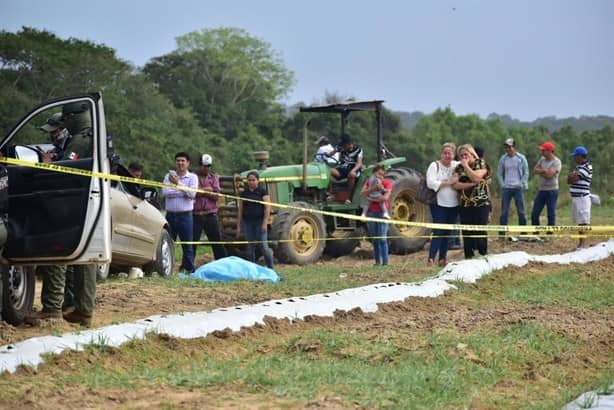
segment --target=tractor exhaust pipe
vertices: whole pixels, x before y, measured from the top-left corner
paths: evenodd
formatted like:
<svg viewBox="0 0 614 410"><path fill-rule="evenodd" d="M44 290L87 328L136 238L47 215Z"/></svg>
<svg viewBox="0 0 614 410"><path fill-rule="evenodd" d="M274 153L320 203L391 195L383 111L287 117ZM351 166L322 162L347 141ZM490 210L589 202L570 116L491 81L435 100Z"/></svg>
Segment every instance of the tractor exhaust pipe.
<svg viewBox="0 0 614 410"><path fill-rule="evenodd" d="M307 189L307 173L308 151L308 127L311 120L307 120L304 125L303 130L303 152L302 175L302 187L304 193Z"/></svg>

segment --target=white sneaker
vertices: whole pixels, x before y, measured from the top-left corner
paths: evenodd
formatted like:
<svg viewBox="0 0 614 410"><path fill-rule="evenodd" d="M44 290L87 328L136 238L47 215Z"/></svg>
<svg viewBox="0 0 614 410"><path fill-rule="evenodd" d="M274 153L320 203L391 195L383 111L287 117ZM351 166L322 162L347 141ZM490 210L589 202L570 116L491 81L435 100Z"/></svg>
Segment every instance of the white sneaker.
<svg viewBox="0 0 614 410"><path fill-rule="evenodd" d="M391 219L391 217L388 212L384 212L383 215L384 218L387 219Z"/></svg>
<svg viewBox="0 0 614 410"><path fill-rule="evenodd" d="M367 215L364 211L362 214L361 212L361 217L367 217Z"/></svg>

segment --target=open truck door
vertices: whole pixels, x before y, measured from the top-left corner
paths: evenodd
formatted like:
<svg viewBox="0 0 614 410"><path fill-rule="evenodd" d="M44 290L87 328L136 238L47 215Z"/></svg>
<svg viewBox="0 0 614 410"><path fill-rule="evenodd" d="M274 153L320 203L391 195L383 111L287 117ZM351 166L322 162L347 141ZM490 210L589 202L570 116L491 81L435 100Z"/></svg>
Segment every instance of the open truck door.
<svg viewBox="0 0 614 410"><path fill-rule="evenodd" d="M34 278L33 265L54 264L97 264L110 262L111 257L109 188L109 180L91 176L91 172L110 173L110 162L107 155L107 136L102 98L99 93L52 99L32 109L0 142L0 151L4 157L26 162L4 164L8 173L8 195L7 240L3 247L3 315L10 323L18 323L31 309L33 296ZM61 125L65 127L64 140L53 139L48 127L41 129L51 117L56 118L63 117ZM43 162L52 159L48 164L65 167L76 173L64 172L44 166Z"/></svg>

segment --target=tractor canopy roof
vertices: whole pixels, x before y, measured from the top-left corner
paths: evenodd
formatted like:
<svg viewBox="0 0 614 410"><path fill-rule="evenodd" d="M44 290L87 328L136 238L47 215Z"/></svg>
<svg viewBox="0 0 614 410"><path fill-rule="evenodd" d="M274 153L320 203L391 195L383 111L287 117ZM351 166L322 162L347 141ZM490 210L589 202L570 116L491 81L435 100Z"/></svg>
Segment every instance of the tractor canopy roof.
<svg viewBox="0 0 614 410"><path fill-rule="evenodd" d="M368 101L349 101L323 105L316 105L304 107L300 107L300 112L309 112L332 113L345 113L353 111L377 111L381 109L381 105L385 100L370 100Z"/></svg>

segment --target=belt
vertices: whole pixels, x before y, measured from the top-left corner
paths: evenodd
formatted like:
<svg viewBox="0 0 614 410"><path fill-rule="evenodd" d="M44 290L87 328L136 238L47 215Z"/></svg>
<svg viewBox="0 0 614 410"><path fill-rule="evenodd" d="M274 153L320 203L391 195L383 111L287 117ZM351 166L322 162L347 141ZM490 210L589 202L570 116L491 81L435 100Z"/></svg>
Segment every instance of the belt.
<svg viewBox="0 0 614 410"><path fill-rule="evenodd" d="M216 211L212 212L200 211L195 211L194 210L193 215L216 215L217 213Z"/></svg>
<svg viewBox="0 0 614 410"><path fill-rule="evenodd" d="M590 195L589 193L571 193L571 196L574 197L584 197Z"/></svg>
<svg viewBox="0 0 614 410"><path fill-rule="evenodd" d="M190 214L193 212L191 211L168 211L167 209L167 213L170 214L175 214L179 215L184 214Z"/></svg>

